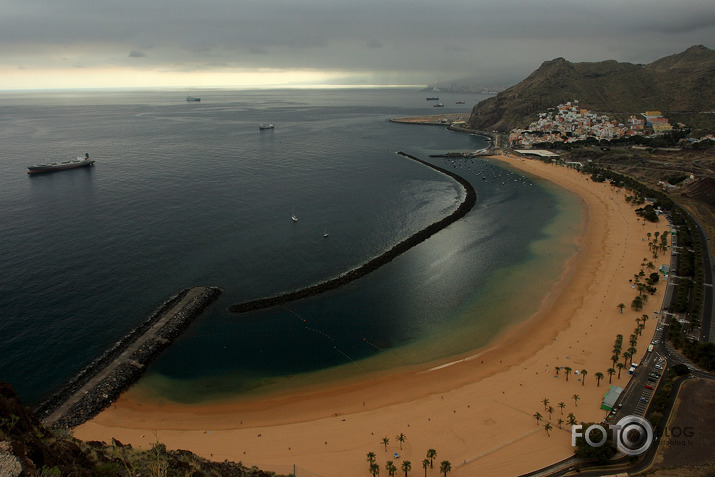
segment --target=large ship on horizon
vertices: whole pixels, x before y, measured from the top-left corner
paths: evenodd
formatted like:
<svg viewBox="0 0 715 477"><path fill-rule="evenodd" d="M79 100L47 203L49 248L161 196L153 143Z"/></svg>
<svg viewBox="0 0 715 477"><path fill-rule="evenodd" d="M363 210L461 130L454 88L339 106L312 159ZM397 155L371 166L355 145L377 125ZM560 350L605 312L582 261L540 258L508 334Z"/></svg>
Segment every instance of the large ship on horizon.
<svg viewBox="0 0 715 477"><path fill-rule="evenodd" d="M87 152L84 157L78 157L74 160L71 160L59 162L53 162L28 166L28 174L35 174L52 172L85 167L90 167L94 165L95 161L89 159L89 155Z"/></svg>

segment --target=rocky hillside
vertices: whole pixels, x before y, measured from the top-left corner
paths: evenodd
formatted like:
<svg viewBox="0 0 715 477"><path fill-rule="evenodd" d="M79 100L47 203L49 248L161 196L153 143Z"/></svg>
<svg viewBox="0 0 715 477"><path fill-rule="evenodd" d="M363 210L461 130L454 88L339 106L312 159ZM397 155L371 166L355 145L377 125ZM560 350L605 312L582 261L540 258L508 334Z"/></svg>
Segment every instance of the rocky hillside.
<svg viewBox="0 0 715 477"><path fill-rule="evenodd" d="M582 107L599 112L620 114L659 110L666 114L670 112L694 112L713 111L715 107L715 51L698 44L689 48L684 52L663 58L647 65L620 63L613 60L590 63L573 63L561 58L545 62L525 80L493 97L478 103L473 109L469 122L472 128L483 131L507 131L516 127L524 127L536 118L534 114L571 100L579 100Z"/></svg>
<svg viewBox="0 0 715 477"><path fill-rule="evenodd" d="M10 385L0 382L0 477L35 476L133 476L141 475L184 476L212 476L269 477L275 475L254 468L249 469L238 463L209 461L186 451L169 451L162 443L156 442L150 450L143 451L132 449L131 445L124 445L115 440L110 444L99 442L83 442L73 438L66 432L46 429L28 407L24 406Z"/></svg>

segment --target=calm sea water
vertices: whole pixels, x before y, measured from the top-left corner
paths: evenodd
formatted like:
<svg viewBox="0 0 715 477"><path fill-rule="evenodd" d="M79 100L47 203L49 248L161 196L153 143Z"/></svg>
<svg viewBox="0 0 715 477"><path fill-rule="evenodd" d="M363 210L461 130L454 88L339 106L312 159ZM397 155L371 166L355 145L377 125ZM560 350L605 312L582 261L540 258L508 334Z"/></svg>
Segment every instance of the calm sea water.
<svg viewBox="0 0 715 477"><path fill-rule="evenodd" d="M463 193L453 181L396 153L399 149L427 160L429 154L480 149L486 145L483 137L449 132L441 127L404 125L387 122L390 117L469 111L483 96L441 95L445 108L436 112L422 93L404 89L375 90L193 91L201 103L186 103L186 91L39 93L0 93L0 379L10 381L28 402L37 403L144 319L157 305L182 288L198 285L217 285L225 291L220 300L152 365L139 387L177 401L193 401L269 389L322 375L345 376L448 356L485 344L502 326L529 314L574 248L567 239L578 231L579 210L569 195L486 160L431 160L465 175L477 189L478 205L463 219L374 273L343 288L279 308L235 316L224 311L229 304L306 286L335 276L362 263L457 208ZM25 172L29 164L84 155L85 151L98 162L94 168L30 177ZM275 130L258 131L260 122L274 122Z"/></svg>

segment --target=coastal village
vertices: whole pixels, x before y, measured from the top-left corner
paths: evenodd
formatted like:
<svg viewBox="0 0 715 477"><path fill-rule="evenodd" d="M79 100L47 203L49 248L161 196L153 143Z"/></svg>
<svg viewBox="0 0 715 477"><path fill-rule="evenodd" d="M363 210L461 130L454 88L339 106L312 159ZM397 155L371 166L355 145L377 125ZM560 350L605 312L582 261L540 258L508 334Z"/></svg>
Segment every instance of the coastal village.
<svg viewBox="0 0 715 477"><path fill-rule="evenodd" d="M537 143L549 142L556 143L560 142L569 143L594 138L598 140L610 140L625 137L641 135L662 134L671 131L673 127L660 111L646 111L639 116L631 115L625 125L605 115L580 107L578 99L561 104L542 113L538 113L538 119L530 124L527 129L515 129L510 132L509 139L510 146L528 147Z"/></svg>

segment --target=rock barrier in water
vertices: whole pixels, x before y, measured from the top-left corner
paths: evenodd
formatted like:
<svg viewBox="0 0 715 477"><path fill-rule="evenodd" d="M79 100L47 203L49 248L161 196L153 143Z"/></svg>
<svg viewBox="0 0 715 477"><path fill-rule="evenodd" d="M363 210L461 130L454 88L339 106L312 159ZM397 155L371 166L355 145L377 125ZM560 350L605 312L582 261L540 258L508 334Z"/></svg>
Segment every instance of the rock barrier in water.
<svg viewBox="0 0 715 477"><path fill-rule="evenodd" d="M473 207L476 203L476 192L471 184L467 180L452 172L411 155L401 152L397 153L425 165L450 177L459 183L464 189L466 193L463 201L451 214L419 231L395 245L387 251L363 264L335 278L297 290L269 297L244 302L228 306L228 311L236 313L242 313L267 308L284 304L288 302L310 297L337 288L366 275L388 263L401 254L429 238L429 237L465 216Z"/></svg>
<svg viewBox="0 0 715 477"><path fill-rule="evenodd" d="M75 427L90 419L107 407L124 391L137 381L151 362L181 334L221 293L220 289L213 287L196 287L183 290L169 299L160 306L142 323L81 371L62 388L39 406L34 412L47 424L56 427Z"/></svg>

